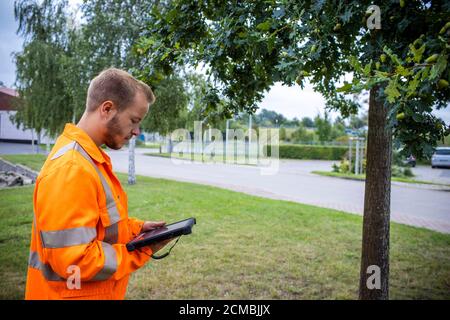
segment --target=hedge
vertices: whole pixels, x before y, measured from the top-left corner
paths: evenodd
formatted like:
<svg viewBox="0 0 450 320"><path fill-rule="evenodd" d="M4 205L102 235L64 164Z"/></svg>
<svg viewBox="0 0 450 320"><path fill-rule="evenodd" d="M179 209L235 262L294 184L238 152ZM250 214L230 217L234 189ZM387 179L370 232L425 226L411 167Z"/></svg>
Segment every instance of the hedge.
<svg viewBox="0 0 450 320"><path fill-rule="evenodd" d="M328 146L306 145L279 145L279 157L283 159L300 159L323 160L341 160L345 155L349 148L345 146ZM264 149L264 154L270 156L271 154L271 147L268 151L266 145Z"/></svg>

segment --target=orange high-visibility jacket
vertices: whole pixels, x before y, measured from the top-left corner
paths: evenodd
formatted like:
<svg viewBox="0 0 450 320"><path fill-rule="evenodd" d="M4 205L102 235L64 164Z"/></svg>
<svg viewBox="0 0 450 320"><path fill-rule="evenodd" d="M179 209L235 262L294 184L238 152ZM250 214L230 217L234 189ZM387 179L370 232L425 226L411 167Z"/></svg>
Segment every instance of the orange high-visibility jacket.
<svg viewBox="0 0 450 320"><path fill-rule="evenodd" d="M142 230L143 221L128 218L127 196L112 169L110 158L100 149L84 131L72 124L66 124L64 131L57 140L37 179L34 192L34 213L25 299L124 299L130 274L145 264L152 253L150 248L129 252L124 245ZM78 273L80 282L75 282Z"/></svg>

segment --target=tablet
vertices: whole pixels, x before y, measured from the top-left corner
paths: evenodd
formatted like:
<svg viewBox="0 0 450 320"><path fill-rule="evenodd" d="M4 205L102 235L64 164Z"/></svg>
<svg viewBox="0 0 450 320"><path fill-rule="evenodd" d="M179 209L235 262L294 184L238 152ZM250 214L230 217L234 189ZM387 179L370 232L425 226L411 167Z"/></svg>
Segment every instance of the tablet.
<svg viewBox="0 0 450 320"><path fill-rule="evenodd" d="M192 230L193 225L197 223L195 218L190 218L180 221L166 225L162 227L144 232L140 234L135 238L128 243L126 245L128 251L132 251L138 248L145 246L164 240L174 238L178 236L190 234Z"/></svg>

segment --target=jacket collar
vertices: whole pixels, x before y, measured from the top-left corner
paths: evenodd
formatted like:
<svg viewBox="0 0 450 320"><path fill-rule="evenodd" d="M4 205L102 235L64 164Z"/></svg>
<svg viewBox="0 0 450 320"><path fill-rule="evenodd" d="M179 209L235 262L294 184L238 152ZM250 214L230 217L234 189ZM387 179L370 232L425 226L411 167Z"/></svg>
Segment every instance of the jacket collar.
<svg viewBox="0 0 450 320"><path fill-rule="evenodd" d="M106 162L110 165L110 157L102 150L97 146L88 134L80 128L73 124L67 123L65 126L63 133L64 136L79 143L83 149L87 152L92 159L99 163L103 163Z"/></svg>

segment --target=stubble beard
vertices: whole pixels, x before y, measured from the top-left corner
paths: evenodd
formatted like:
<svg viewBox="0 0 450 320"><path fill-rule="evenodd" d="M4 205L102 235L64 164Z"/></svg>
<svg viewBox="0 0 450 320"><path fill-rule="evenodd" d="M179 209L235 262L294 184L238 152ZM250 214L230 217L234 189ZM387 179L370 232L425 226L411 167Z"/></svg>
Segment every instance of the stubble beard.
<svg viewBox="0 0 450 320"><path fill-rule="evenodd" d="M107 129L105 141L106 146L114 150L118 150L123 147L123 143L118 142L113 138L118 137L122 137L122 131L120 127L119 122L116 114L107 124Z"/></svg>

